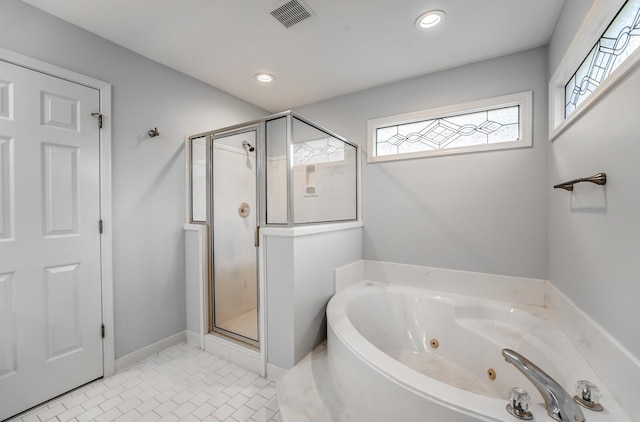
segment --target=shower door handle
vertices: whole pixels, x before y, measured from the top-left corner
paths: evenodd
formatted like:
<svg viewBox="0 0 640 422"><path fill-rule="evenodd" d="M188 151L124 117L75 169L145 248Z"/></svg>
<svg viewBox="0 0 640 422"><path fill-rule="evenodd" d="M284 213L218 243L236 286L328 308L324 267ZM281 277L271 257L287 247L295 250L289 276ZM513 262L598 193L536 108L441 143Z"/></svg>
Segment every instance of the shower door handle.
<svg viewBox="0 0 640 422"><path fill-rule="evenodd" d="M254 243L255 247L259 247L260 245L260 227L258 226L256 226Z"/></svg>

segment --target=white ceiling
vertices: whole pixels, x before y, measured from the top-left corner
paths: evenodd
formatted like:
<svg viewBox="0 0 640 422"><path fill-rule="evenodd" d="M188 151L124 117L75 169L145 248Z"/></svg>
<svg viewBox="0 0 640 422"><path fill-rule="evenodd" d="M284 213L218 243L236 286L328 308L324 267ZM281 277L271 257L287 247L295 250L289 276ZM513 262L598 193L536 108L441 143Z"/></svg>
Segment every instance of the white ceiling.
<svg viewBox="0 0 640 422"><path fill-rule="evenodd" d="M548 41L565 0L304 0L314 13L312 17L287 29L268 13L281 3L273 0L23 0L28 3L85 29L272 112L279 111L404 79L543 45ZM414 26L415 19L423 12L435 9L445 10L446 18L443 24L430 31L419 31ZM268 87L254 80L253 75L259 72L269 72L277 77Z"/></svg>

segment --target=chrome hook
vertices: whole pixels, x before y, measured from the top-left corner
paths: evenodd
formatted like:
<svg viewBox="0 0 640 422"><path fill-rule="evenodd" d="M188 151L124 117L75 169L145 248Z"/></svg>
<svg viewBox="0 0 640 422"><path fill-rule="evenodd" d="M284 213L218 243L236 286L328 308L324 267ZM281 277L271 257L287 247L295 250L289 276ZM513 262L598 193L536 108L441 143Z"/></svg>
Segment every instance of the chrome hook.
<svg viewBox="0 0 640 422"><path fill-rule="evenodd" d="M159 131L154 126L154 129L150 130L147 132L150 137L155 137L160 135Z"/></svg>

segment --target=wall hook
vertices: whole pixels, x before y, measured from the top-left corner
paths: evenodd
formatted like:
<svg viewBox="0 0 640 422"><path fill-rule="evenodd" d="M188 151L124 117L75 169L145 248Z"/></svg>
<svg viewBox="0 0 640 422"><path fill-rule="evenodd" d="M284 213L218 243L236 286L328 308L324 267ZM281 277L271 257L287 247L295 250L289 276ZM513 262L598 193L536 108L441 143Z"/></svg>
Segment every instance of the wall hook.
<svg viewBox="0 0 640 422"><path fill-rule="evenodd" d="M160 135L159 131L154 126L154 129L150 130L147 132L150 137L155 137Z"/></svg>

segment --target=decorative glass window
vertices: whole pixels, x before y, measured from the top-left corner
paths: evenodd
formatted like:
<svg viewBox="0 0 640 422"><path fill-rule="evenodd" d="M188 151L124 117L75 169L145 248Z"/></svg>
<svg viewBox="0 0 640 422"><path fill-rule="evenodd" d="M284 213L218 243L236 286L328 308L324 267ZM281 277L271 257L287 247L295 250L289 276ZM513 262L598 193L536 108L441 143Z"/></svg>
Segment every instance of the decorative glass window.
<svg viewBox="0 0 640 422"><path fill-rule="evenodd" d="M490 150L532 146L531 127L531 114L532 92L516 94L435 109L377 119L368 121L369 137L368 161L372 162Z"/></svg>
<svg viewBox="0 0 640 422"><path fill-rule="evenodd" d="M640 8L640 0L593 0L593 4L549 82L549 139L554 140L593 106L640 64Z"/></svg>
<svg viewBox="0 0 640 422"><path fill-rule="evenodd" d="M600 86L605 79L640 46L640 0L628 0L591 50L565 86L565 117L569 116L578 106Z"/></svg>

